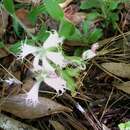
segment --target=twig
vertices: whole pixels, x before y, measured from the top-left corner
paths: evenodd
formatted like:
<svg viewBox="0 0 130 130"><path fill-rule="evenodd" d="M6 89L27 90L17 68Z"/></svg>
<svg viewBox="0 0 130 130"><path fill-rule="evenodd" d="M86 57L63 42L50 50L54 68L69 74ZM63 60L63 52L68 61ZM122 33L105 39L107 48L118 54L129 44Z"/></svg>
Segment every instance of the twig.
<svg viewBox="0 0 130 130"><path fill-rule="evenodd" d="M112 87L112 90L107 101L102 114L100 118L100 122L101 121L107 109L108 105L109 102L112 96L113 92L114 89Z"/></svg>

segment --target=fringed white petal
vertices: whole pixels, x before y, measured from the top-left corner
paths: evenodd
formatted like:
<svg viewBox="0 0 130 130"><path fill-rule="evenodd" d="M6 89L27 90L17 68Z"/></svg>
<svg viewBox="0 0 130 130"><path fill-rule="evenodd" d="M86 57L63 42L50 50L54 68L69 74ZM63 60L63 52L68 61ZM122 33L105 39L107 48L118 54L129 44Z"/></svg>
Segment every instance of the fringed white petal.
<svg viewBox="0 0 130 130"><path fill-rule="evenodd" d="M57 32L57 31L54 30L53 32L50 32L50 34L48 38L46 40L43 45L44 48L47 49L51 47L58 47L60 43L61 45L63 43L63 39L61 36L60 38Z"/></svg>
<svg viewBox="0 0 130 130"><path fill-rule="evenodd" d="M42 60L42 65L44 70L48 72L54 72L55 70L50 64L48 60L47 61L46 57L43 57Z"/></svg>
<svg viewBox="0 0 130 130"><path fill-rule="evenodd" d="M43 69L42 65L39 65L39 61L40 61L39 55L37 55L34 57L33 64L33 71L36 71L43 70Z"/></svg>
<svg viewBox="0 0 130 130"><path fill-rule="evenodd" d="M28 55L30 54L34 54L33 55L38 51L38 47L31 46L31 45L24 44L19 48L21 49L21 53L19 54L19 58L23 59L24 58Z"/></svg>
<svg viewBox="0 0 130 130"><path fill-rule="evenodd" d="M47 55L47 58L55 64L60 66L62 68L66 66L67 64L67 62L65 60L64 55L63 57L62 53L58 52L60 53L56 52L47 52L46 57Z"/></svg>
<svg viewBox="0 0 130 130"><path fill-rule="evenodd" d="M39 102L38 97L38 93L40 85L41 82L36 82L28 93L27 92L26 102L28 106L32 106L35 107Z"/></svg>
<svg viewBox="0 0 130 130"><path fill-rule="evenodd" d="M60 94L59 91L60 93L60 90L62 95L65 91L66 87L66 81L60 77L56 76L57 77L46 77L44 78L44 82L54 89L55 89L57 93Z"/></svg>

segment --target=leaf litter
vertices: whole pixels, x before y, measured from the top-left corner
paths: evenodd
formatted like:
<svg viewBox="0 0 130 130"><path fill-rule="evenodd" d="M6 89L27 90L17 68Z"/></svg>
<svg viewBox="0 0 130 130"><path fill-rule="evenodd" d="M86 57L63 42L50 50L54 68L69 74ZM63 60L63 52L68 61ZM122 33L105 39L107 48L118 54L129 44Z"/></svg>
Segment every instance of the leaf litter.
<svg viewBox="0 0 130 130"><path fill-rule="evenodd" d="M40 87L40 104L35 108L26 106L25 97L24 93L30 90L35 80L32 74L29 69L30 63L32 60L32 55L28 56L29 64L27 61L23 64L18 62L13 55L7 53L8 49L8 45L5 44L4 49L0 48L1 53L0 56L0 71L1 69L0 78L0 92L1 100L0 104L2 112L8 115L12 114L11 117L24 122L39 129L55 129L59 130L63 129L68 130L70 129L75 130L85 130L90 129L99 130L103 129L104 130L110 129L115 130L119 129L117 127L120 122L124 122L130 119L129 101L130 87L130 74L129 70L130 66L130 56L129 42L130 36L129 27L129 10L128 13L122 16L124 20L120 23L123 31L128 31L122 35L112 36L114 37L106 39L109 35L102 39L99 43L98 55L87 63L85 72L84 70L78 80L83 82L79 85L78 92L75 97L70 97L69 92L58 97L55 96L55 91L47 86L44 82ZM70 21L81 29L81 23L84 19L84 13L81 13L77 6L80 3L70 0L69 5L67 2L62 5L66 16ZM0 19L4 18L4 22L0 24L0 36L11 45L15 41L16 41L20 38L24 37L24 34L17 36L12 32L12 28L10 19L6 13L2 11ZM36 27L33 26L30 21L28 21L27 15L28 11L22 7L21 9L17 10L16 14L30 32L36 33L35 32ZM63 46L67 53L72 53L78 47L82 49L88 45L75 41L65 41L65 44ZM14 75L23 84L18 84L14 83L10 85L2 81L8 79L8 77L14 78L11 76ZM33 1L19 0L15 1L23 4L28 3L29 5ZM51 27L58 25L50 18L49 18L51 22L46 24ZM81 106L85 113L82 113L76 106L77 101ZM97 22L95 26L101 22ZM25 119L32 119L30 120L23 120ZM73 8L76 7L76 10ZM9 33L12 33L10 36ZM10 30L8 33L8 29Z"/></svg>

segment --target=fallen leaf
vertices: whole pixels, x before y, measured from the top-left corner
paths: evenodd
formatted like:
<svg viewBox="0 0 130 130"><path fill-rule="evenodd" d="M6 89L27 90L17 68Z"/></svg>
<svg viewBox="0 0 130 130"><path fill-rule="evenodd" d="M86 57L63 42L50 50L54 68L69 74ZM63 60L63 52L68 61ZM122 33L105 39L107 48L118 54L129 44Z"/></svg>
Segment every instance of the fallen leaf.
<svg viewBox="0 0 130 130"><path fill-rule="evenodd" d="M77 12L75 8L75 6L71 5L67 7L64 9L64 12L66 19L73 23L75 25L80 24L86 17L86 13L81 12Z"/></svg>
<svg viewBox="0 0 130 130"><path fill-rule="evenodd" d="M56 130L65 130L65 128L62 124L57 121L51 121L53 120L49 121L55 129Z"/></svg>
<svg viewBox="0 0 130 130"><path fill-rule="evenodd" d="M123 83L117 84L112 85L114 86L118 89L123 91L129 94L130 94L130 81L128 81Z"/></svg>
<svg viewBox="0 0 130 130"><path fill-rule="evenodd" d="M42 97L39 97L39 99L40 103L36 106L35 107L27 105L25 100L25 96L27 95L24 94L20 94L22 95L12 96L8 98L2 98L1 101L1 110L4 111L14 114L14 115L23 119L31 119L38 118L49 115L56 113L65 112L69 112L73 111L71 109L60 104L54 101L53 101L50 99Z"/></svg>
<svg viewBox="0 0 130 130"><path fill-rule="evenodd" d="M115 75L123 78L127 78L130 79L130 64L123 63L119 63L111 62L109 63L102 63L101 66L111 73Z"/></svg>

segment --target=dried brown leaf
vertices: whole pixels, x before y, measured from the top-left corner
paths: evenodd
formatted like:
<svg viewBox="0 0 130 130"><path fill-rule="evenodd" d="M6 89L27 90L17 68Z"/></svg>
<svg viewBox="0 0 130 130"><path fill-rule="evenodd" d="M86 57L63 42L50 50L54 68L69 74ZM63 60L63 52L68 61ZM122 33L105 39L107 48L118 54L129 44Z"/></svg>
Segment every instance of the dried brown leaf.
<svg viewBox="0 0 130 130"><path fill-rule="evenodd" d="M102 63L101 66L111 73L115 75L123 78L127 78L130 79L130 64L123 63L119 63L111 62L109 63Z"/></svg>
<svg viewBox="0 0 130 130"><path fill-rule="evenodd" d="M1 110L14 114L14 115L23 119L31 119L38 118L49 115L56 113L65 112L69 112L73 111L71 109L60 104L54 101L53 101L50 99L42 97L39 97L39 99L40 103L36 106L35 107L27 105L25 100L25 96L24 94L20 94L22 95L12 96L10 97L6 99L7 98L3 98L1 101Z"/></svg>
<svg viewBox="0 0 130 130"><path fill-rule="evenodd" d="M114 85L116 84L113 85L118 89L121 90L129 94L130 94L130 81L129 81L122 83Z"/></svg>

